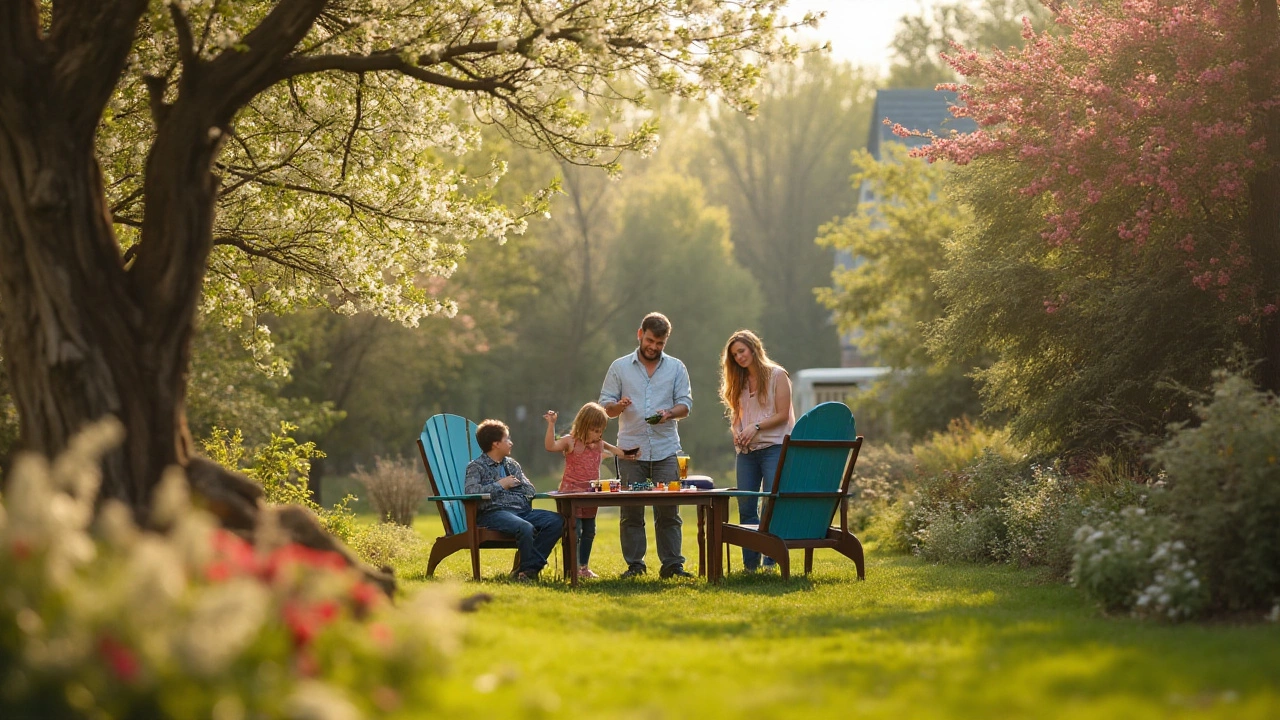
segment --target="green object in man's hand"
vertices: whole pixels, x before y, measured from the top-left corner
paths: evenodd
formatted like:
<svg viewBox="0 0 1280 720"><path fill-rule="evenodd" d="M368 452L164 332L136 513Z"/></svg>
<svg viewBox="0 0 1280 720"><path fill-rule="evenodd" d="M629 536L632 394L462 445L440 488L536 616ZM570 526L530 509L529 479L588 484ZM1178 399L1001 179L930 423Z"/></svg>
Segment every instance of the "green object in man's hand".
<svg viewBox="0 0 1280 720"><path fill-rule="evenodd" d="M660 423L664 416L660 413L648 417L644 420L649 424L654 425Z"/></svg>

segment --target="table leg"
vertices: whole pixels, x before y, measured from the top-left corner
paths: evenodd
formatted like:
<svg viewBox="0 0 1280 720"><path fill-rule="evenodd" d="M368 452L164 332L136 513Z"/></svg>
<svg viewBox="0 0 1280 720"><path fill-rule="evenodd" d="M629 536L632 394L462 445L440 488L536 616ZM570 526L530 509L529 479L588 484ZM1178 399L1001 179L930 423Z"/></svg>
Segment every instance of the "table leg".
<svg viewBox="0 0 1280 720"><path fill-rule="evenodd" d="M557 508L564 519L564 530L562 542L562 553L565 576L572 586L576 586L578 582L577 553L577 528L573 518L574 508L572 501L557 499Z"/></svg>
<svg viewBox="0 0 1280 720"><path fill-rule="evenodd" d="M723 523L727 520L728 510L728 497L715 497L711 509L710 532L711 538L709 552L709 569L708 582L719 583L723 578L723 544L722 531Z"/></svg>
<svg viewBox="0 0 1280 720"><path fill-rule="evenodd" d="M699 557L699 576L705 577L708 575L707 566L706 519L706 512L709 506L702 504L697 504L698 535Z"/></svg>

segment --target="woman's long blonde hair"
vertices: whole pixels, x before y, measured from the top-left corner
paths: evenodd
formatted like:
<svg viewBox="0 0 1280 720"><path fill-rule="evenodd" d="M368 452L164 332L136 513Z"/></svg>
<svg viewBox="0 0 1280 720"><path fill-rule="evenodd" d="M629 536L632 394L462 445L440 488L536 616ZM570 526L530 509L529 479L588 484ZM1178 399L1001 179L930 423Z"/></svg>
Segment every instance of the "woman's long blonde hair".
<svg viewBox="0 0 1280 720"><path fill-rule="evenodd" d="M608 417L605 410L599 403L589 402L580 409L575 417L570 430L570 435L586 445L588 433L594 430L603 430L607 427Z"/></svg>
<svg viewBox="0 0 1280 720"><path fill-rule="evenodd" d="M753 369L762 387L757 388L757 397L762 405L772 396L771 388L767 387L772 377L773 369L782 367L769 359L760 338L751 331L743 329L736 332L729 338L722 353L723 359L720 382L720 394L722 402L727 409L731 421L735 422L741 415L740 398L749 381L749 375ZM740 367L732 357L732 346L740 341L752 352L753 362L749 368Z"/></svg>

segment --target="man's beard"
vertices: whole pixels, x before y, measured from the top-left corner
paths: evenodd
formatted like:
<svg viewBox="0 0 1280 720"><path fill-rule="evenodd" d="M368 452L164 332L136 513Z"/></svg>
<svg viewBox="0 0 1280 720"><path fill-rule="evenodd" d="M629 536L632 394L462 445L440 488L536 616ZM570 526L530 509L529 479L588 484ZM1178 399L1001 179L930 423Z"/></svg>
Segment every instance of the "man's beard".
<svg viewBox="0 0 1280 720"><path fill-rule="evenodd" d="M651 351L646 349L642 347L640 351L641 356L646 360L651 361L657 360L660 356L660 351Z"/></svg>

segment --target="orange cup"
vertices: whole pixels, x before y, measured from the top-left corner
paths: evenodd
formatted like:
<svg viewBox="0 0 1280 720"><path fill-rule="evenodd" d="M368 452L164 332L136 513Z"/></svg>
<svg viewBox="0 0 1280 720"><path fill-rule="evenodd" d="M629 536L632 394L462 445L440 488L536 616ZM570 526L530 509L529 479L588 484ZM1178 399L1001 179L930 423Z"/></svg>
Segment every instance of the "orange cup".
<svg viewBox="0 0 1280 720"><path fill-rule="evenodd" d="M679 491L681 486L680 481L669 481L667 488L670 491Z"/></svg>

